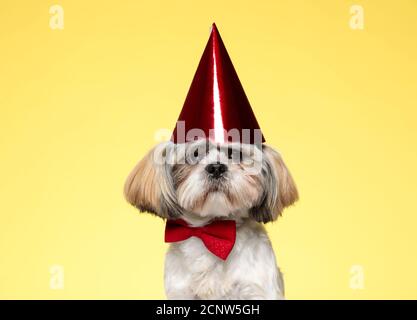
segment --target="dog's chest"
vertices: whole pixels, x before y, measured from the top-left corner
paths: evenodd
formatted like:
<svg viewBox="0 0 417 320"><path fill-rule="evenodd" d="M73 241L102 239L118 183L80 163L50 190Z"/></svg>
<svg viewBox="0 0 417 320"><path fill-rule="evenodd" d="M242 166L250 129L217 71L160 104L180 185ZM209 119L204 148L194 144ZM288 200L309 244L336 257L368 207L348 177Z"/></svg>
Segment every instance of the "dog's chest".
<svg viewBox="0 0 417 320"><path fill-rule="evenodd" d="M270 242L264 228L256 223L250 221L237 227L236 238L234 246L227 259L223 260L211 253L205 246L201 239L193 237L180 242L172 243L168 252L165 268L165 283L168 296L175 298L202 299L273 299L282 298L284 290L281 275L277 267L274 253Z"/></svg>
<svg viewBox="0 0 417 320"><path fill-rule="evenodd" d="M180 247L184 261L184 267L186 267L192 282L194 286L193 290L197 297L204 299L212 299L218 297L228 296L227 295L233 285L232 276L231 278L229 264L209 252L200 239L196 238L191 238L181 243Z"/></svg>

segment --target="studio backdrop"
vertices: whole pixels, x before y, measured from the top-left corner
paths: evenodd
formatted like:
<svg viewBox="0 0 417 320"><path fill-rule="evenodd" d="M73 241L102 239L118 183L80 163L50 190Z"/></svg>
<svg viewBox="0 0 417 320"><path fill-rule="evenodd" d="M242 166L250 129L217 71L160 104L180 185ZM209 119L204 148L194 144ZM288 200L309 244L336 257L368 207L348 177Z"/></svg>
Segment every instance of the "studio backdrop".
<svg viewBox="0 0 417 320"><path fill-rule="evenodd" d="M123 184L132 167L159 141L169 138L163 134L172 132L214 21L218 27L251 105L268 143L281 152L297 184L300 200L266 227L285 279L287 299L417 299L417 201L417 0L300 1L151 1L1 0L0 9L0 299L164 299L163 272L165 251L163 220L145 213L140 213L126 202L123 195Z"/></svg>

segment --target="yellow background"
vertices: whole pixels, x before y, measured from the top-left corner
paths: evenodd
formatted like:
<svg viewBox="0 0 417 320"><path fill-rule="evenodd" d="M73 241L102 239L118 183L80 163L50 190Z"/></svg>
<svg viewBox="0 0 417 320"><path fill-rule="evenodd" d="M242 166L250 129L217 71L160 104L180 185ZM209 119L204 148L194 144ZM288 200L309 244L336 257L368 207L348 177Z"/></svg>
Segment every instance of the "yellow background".
<svg viewBox="0 0 417 320"><path fill-rule="evenodd" d="M51 1L0 1L0 298L163 298L163 260L167 247L163 242L163 221L146 214L138 214L122 197L124 179L137 161L155 144L154 133L161 128L172 128L177 118L208 37L211 23L215 20L268 143L281 151L298 185L301 198L296 206L286 211L281 219L268 227L285 279L288 299L329 298L417 298L417 141L417 1L323 1L59 1L65 12L65 30L52 30L49 25ZM349 29L351 4L361 4L365 11L365 30ZM50 290L50 267L56 264L65 267L64 290ZM351 265L364 266L364 290L354 290L349 286Z"/></svg>

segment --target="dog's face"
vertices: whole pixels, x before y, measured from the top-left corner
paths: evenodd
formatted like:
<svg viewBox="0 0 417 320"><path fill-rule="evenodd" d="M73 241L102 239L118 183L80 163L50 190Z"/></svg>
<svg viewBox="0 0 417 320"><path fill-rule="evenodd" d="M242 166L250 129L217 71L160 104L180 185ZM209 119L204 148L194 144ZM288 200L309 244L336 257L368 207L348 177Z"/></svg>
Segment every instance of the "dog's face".
<svg viewBox="0 0 417 320"><path fill-rule="evenodd" d="M194 217L207 218L227 218L236 219L249 217L261 222L268 222L276 219L283 209L297 200L298 194L292 178L279 154L269 147L265 146L260 147L238 143L216 144L208 140L201 140L184 144L163 143L155 147L135 168L127 179L125 187L125 195L128 201L142 211L152 212L164 218Z"/></svg>
<svg viewBox="0 0 417 320"><path fill-rule="evenodd" d="M183 145L176 162L171 170L178 203L186 211L204 217L237 216L247 215L249 209L253 207L263 195L264 183L260 167L256 167L260 160L262 154L259 149L252 145L231 144L223 145L214 144L207 141L200 141Z"/></svg>

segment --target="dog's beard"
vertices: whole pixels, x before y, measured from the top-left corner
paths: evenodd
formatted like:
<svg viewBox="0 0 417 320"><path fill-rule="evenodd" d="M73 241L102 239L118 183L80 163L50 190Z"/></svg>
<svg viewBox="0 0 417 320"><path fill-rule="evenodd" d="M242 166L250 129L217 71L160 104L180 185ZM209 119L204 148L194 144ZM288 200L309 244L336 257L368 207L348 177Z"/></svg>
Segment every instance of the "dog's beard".
<svg viewBox="0 0 417 320"><path fill-rule="evenodd" d="M224 205L229 205L229 200L227 194L227 183L223 177L220 179L215 180L210 178L203 172L198 172L200 168L192 167L188 165L184 165L179 169L176 172L177 181L180 180L177 184L177 193L179 205L187 211L197 214L202 211L207 202L211 201L215 198ZM180 179L181 174L187 174L187 177Z"/></svg>
<svg viewBox="0 0 417 320"><path fill-rule="evenodd" d="M214 179L210 177L208 177L206 183L205 182L207 191L206 193L210 193L215 192L226 194L227 198L230 198L230 195L228 193L228 185L227 178L225 177L221 177L218 179Z"/></svg>
<svg viewBox="0 0 417 320"><path fill-rule="evenodd" d="M179 205L189 212L202 217L223 217L232 215L242 215L258 201L262 192L262 184L259 176L253 176L245 174L241 168L232 168L222 177L215 179L206 174L201 166L184 164L176 168L174 172L177 181L176 185L178 201Z"/></svg>

